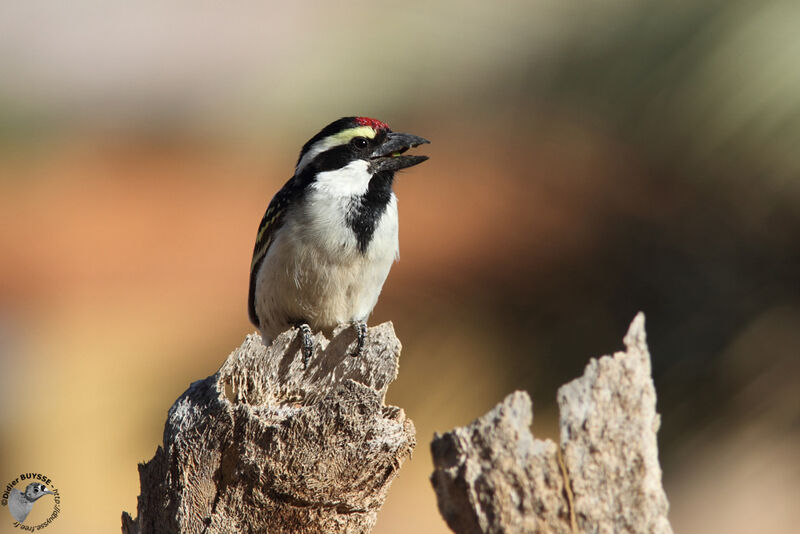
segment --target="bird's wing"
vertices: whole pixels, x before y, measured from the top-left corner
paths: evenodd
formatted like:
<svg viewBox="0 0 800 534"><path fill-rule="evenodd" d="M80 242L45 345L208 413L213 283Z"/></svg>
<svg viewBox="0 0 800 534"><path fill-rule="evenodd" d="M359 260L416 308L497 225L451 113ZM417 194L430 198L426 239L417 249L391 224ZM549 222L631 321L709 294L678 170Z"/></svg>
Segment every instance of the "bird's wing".
<svg viewBox="0 0 800 534"><path fill-rule="evenodd" d="M297 182L293 177L276 194L271 201L259 225L251 264L248 303L248 311L250 320L256 327L260 327L259 320L255 308L255 294L258 271L264 259L275 236L276 231L283 223L283 216L289 204L300 192Z"/></svg>
<svg viewBox="0 0 800 534"><path fill-rule="evenodd" d="M29 502L21 491L15 488L11 490L8 501L9 510L11 514L18 522L22 523L32 509L33 503Z"/></svg>

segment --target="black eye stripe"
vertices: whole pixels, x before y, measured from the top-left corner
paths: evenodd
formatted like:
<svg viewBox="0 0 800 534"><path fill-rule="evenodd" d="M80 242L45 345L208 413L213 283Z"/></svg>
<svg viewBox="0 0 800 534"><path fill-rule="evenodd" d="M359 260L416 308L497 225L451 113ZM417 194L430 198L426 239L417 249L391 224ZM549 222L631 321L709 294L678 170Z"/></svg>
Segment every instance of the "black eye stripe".
<svg viewBox="0 0 800 534"><path fill-rule="evenodd" d="M339 169L356 159L361 159L367 157L365 153L384 142L389 132L381 130L371 139L361 136L357 136L353 138L347 143L333 147L323 152L316 155L302 170L300 176L299 183L303 188L309 184L312 180L313 175L319 172L329 171ZM367 143L363 149L355 145L362 142L355 139L362 139Z"/></svg>
<svg viewBox="0 0 800 534"><path fill-rule="evenodd" d="M349 145L341 145L318 155L306 169L314 173L335 170L343 167L352 161L357 157L354 152L353 148Z"/></svg>

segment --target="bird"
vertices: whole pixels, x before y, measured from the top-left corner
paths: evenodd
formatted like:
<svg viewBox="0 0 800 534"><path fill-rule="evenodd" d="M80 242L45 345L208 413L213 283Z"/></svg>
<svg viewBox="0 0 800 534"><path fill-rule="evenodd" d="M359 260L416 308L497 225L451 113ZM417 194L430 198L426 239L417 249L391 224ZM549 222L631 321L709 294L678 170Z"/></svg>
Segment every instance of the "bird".
<svg viewBox="0 0 800 534"><path fill-rule="evenodd" d="M397 199L392 188L396 172L426 161L429 157L422 155L405 155L406 150L430 142L420 136L392 131L387 124L373 118L354 116L340 118L327 125L303 145L292 176L272 198L258 227L251 264L248 301L249 319L260 331L263 343L268 346L280 333L292 327L299 328L304 367L313 353L313 330L330 334L339 324L350 324L356 329L357 341L354 354L361 354L366 334L366 321L375 306L392 264L399 256Z"/></svg>
<svg viewBox="0 0 800 534"><path fill-rule="evenodd" d="M8 501L9 510L12 515L18 522L22 523L31 511L35 501L47 494L54 494L44 484L38 483L29 483L24 493L18 489L15 488L11 490Z"/></svg>

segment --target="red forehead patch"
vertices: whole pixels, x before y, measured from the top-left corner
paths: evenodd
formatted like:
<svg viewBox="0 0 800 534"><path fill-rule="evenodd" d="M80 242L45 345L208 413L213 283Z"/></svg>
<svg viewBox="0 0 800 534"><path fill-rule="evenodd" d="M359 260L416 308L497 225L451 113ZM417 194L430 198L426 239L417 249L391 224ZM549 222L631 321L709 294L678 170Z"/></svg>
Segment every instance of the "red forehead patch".
<svg viewBox="0 0 800 534"><path fill-rule="evenodd" d="M388 125L378 120L366 117L359 117L355 119L357 123L362 126L368 126L372 128L377 131L384 129L388 130L389 129Z"/></svg>

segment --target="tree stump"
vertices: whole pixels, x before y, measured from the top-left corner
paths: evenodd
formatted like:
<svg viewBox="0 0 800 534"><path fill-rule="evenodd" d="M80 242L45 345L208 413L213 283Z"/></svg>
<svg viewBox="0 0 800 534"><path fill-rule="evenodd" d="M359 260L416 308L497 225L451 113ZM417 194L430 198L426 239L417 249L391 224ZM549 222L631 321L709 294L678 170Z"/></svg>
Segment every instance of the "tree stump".
<svg viewBox="0 0 800 534"><path fill-rule="evenodd" d="M526 392L514 392L488 413L469 425L435 437L431 445L435 470L431 478L441 512L451 529L460 534L485 533L645 533L670 534L672 530L667 519L668 502L662 487L656 437L660 421L655 409L656 397L651 375L651 365L644 327L644 316L640 313L633 321L624 341L628 350L590 361L583 376L561 387L558 393L560 416L560 444L534 439L529 429L533 418L531 401Z"/></svg>
<svg viewBox="0 0 800 534"><path fill-rule="evenodd" d="M285 332L266 348L257 334L249 335L214 375L191 384L169 410L162 443L152 460L139 466L141 492L136 520L123 511L123 534L179 533L366 533L371 531L390 484L404 460L409 457L415 444L415 428L402 409L384 404L386 390L397 375L401 347L390 322L369 329L362 353L356 357L350 355L355 346L355 334L351 328L338 328L329 342L322 334L315 335L315 352L305 369L296 329Z"/></svg>

